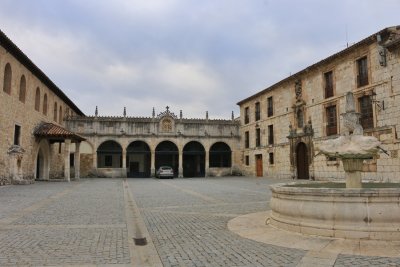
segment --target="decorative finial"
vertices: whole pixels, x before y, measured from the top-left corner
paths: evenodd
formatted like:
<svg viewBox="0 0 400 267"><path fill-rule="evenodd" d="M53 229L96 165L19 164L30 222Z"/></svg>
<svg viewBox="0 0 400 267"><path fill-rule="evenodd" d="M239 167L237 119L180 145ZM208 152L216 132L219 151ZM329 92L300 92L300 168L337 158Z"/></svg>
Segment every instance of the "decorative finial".
<svg viewBox="0 0 400 267"><path fill-rule="evenodd" d="M209 118L208 111L206 111L206 120L210 119Z"/></svg>
<svg viewBox="0 0 400 267"><path fill-rule="evenodd" d="M126 117L126 107L124 107L123 116Z"/></svg>
<svg viewBox="0 0 400 267"><path fill-rule="evenodd" d="M180 119L184 118L183 117L183 114L181 109L180 111Z"/></svg>
<svg viewBox="0 0 400 267"><path fill-rule="evenodd" d="M231 116L232 122L234 119L234 111L232 111Z"/></svg>
<svg viewBox="0 0 400 267"><path fill-rule="evenodd" d="M95 111L95 115L97 118L98 114L98 107L96 105Z"/></svg>
<svg viewBox="0 0 400 267"><path fill-rule="evenodd" d="M169 106L166 106L166 109L168 113L169 111Z"/></svg>
<svg viewBox="0 0 400 267"><path fill-rule="evenodd" d="M155 108L153 106L152 115L153 119L155 116Z"/></svg>

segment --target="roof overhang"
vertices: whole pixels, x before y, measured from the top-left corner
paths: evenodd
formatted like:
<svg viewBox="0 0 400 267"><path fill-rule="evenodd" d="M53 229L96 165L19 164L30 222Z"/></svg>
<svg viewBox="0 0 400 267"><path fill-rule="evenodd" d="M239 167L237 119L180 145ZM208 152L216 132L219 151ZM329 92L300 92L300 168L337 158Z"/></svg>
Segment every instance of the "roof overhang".
<svg viewBox="0 0 400 267"><path fill-rule="evenodd" d="M34 131L34 136L40 139L47 139L50 143L63 142L68 139L72 142L79 142L87 140L83 137L62 127L52 123L44 123L46 122L39 124Z"/></svg>

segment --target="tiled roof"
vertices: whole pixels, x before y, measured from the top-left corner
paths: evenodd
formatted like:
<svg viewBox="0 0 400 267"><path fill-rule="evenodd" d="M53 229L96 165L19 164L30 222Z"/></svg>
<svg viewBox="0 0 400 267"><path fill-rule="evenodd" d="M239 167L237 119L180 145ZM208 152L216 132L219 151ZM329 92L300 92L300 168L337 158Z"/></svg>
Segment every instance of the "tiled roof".
<svg viewBox="0 0 400 267"><path fill-rule="evenodd" d="M59 140L70 139L74 141L85 141L86 139L81 136L62 127L54 124L52 123L42 123L35 129L34 134L37 137L42 137L54 140Z"/></svg>

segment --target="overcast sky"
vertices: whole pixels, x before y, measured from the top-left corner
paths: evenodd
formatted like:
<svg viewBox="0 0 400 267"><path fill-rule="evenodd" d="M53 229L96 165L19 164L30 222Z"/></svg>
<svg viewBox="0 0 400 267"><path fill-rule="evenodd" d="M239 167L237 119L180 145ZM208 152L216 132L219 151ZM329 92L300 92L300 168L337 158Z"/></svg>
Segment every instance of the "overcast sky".
<svg viewBox="0 0 400 267"><path fill-rule="evenodd" d="M97 104L100 115L122 115L125 105L129 116L150 116L154 106L157 114L165 110L167 104L177 116L182 109L184 117L203 118L208 110L211 118L230 118L232 109L239 116L237 102L346 47L346 43L352 44L384 28L400 24L400 0L224 0L0 0L0 26L2 31L56 84L67 94L86 115L93 115Z"/></svg>

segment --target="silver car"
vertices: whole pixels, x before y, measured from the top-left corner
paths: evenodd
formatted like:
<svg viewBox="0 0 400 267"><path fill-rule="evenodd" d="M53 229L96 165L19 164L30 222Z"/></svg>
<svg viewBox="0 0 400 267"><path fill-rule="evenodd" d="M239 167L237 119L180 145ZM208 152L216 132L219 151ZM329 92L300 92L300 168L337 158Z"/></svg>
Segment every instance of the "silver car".
<svg viewBox="0 0 400 267"><path fill-rule="evenodd" d="M161 178L174 178L174 172L172 168L168 166L160 166L156 172L156 177Z"/></svg>

